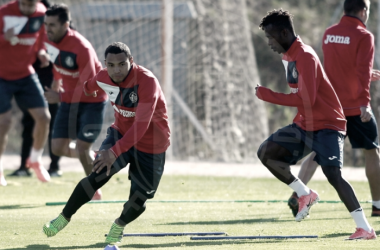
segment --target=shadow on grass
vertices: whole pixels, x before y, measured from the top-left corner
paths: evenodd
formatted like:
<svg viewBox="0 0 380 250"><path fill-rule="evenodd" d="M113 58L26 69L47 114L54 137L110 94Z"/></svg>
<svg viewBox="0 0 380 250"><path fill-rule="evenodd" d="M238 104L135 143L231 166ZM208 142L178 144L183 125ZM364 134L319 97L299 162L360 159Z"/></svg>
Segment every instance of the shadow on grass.
<svg viewBox="0 0 380 250"><path fill-rule="evenodd" d="M22 209L35 208L43 206L41 205L26 205L20 204L22 205L18 204L20 205L8 205L0 206L0 210L3 209Z"/></svg>

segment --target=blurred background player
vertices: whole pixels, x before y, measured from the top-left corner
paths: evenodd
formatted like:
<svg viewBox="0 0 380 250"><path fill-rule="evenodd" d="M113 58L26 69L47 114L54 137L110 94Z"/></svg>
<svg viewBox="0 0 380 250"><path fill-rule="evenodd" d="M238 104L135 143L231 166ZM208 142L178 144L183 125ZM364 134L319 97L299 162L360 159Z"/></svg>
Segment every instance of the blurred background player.
<svg viewBox="0 0 380 250"><path fill-rule="evenodd" d="M341 103L347 122L347 135L353 148L362 148L364 153L366 175L368 179L372 197L372 216L380 216L380 164L378 134L378 127L370 105L370 86L371 80L380 80L373 72L374 50L374 37L366 28L366 24L368 20L370 11L370 0L346 0L344 3L344 14L339 23L331 27L327 28L323 37L324 69ZM315 154L313 151L303 162L298 176L306 185L310 180L319 164L314 160ZM298 197L294 192L287 203L291 207L294 217L298 210ZM376 69L374 73L378 72Z"/></svg>
<svg viewBox="0 0 380 250"><path fill-rule="evenodd" d="M31 176L31 174L26 166L26 161L30 154L30 150L33 144L33 139L32 135L34 126L34 121L31 115L26 110L22 110L23 114L22 118L21 123L23 127L22 135L21 156L21 163L19 168L9 175L14 177L27 176ZM48 107L51 118L49 129L48 141L49 149L49 153L51 161L48 171L49 175L53 177L61 176L61 172L59 168L59 159L61 158L53 154L51 148L51 138L54 121L58 108L58 103L48 103ZM33 66L42 86L44 90L46 86L50 88L53 80L52 64L50 61L48 67L41 67L41 62L37 59ZM50 7L50 3L46 0L42 0L41 3L43 3L46 8Z"/></svg>
<svg viewBox="0 0 380 250"><path fill-rule="evenodd" d="M83 166L86 175L91 174L93 165L94 153L90 148L100 134L103 122L104 112L107 96L104 92L96 97L85 96L83 89L83 85L85 81L95 76L102 67L90 42L77 32L69 27L70 23L70 13L68 7L64 4L56 4L47 9L44 22L47 34L45 41L45 45L53 63L54 80L51 88L46 87L45 97L50 102L55 102L59 98L61 102L58 111L54 124L52 139L52 151L55 155L78 158ZM97 190L93 199L101 199L101 191ZM72 140L76 140L76 147L71 149L70 144Z"/></svg>
<svg viewBox="0 0 380 250"><path fill-rule="evenodd" d="M95 191L108 182L113 175L129 164L129 177L131 184L129 197L120 216L113 223L106 239L107 243L113 245L121 240L125 226L141 215L146 210L146 200L154 197L161 179L164 169L166 151L170 144L170 131L167 113L166 101L158 81L152 72L134 63L133 58L127 45L119 42L109 45L105 52L105 64L107 68L102 70L92 79L85 84L85 92L92 96L96 96L103 93L107 93L114 108L115 121L107 131L107 136L97 153L92 174L79 182L68 201L61 214L55 219L43 226L44 233L49 237L54 236L67 225L71 218L81 206L90 200Z"/></svg>
<svg viewBox="0 0 380 250"><path fill-rule="evenodd" d="M49 63L47 55L43 47L42 38L44 33L43 20L46 9L44 5L37 0L18 0L9 3L0 7L0 90L0 181L0 185L6 185L3 173L1 158L5 148L8 134L11 124L11 101L14 96L19 107L24 110L28 111L35 121L35 126L33 132L33 145L31 151L30 156L27 160L26 166L33 169L40 181L45 182L50 181L50 176L46 170L42 165L41 160L44 147L48 135L50 118L46 102L43 96L43 91L38 78L32 66L36 59L36 55L40 59L42 67L46 67Z"/></svg>
<svg viewBox="0 0 380 250"><path fill-rule="evenodd" d="M297 107L297 114L291 125L281 128L264 141L258 151L258 156L261 161L275 177L287 185L296 192L299 197L299 208L295 220L300 222L307 216L312 205L319 201L319 197L316 191L309 189L301 180L294 177L290 170L290 166L294 164L312 151L316 152L316 158L329 182L335 189L356 223L356 231L347 239L376 239L376 233L374 229L370 226L351 186L342 176L341 171L343 164L343 146L346 123L342 107L336 94L324 71L317 55L311 47L303 43L300 37L295 34L292 18L289 12L281 10L272 10L262 20L259 27L264 30L268 45L274 51L282 55L282 59L285 69L288 84L291 90L289 94L278 93L261 86L256 87L256 94L259 99L275 104L293 107Z"/></svg>

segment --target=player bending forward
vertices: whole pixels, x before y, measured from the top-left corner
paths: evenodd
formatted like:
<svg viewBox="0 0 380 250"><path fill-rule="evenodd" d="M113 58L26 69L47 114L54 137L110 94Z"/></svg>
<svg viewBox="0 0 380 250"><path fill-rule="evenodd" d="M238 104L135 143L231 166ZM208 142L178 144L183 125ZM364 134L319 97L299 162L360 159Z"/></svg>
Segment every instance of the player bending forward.
<svg viewBox="0 0 380 250"><path fill-rule="evenodd" d="M170 130L168 120L166 102L158 81L150 71L134 63L129 48L125 44L118 42L109 45L105 52L105 64L107 68L102 70L93 78L86 83L84 89L88 95L97 96L98 92L105 92L109 97L115 111L115 122L108 129L106 138L97 152L97 156L94 162L93 172L87 177L81 180L77 185L62 212L58 217L44 225L43 230L48 237L54 236L68 224L71 218L82 205L90 201L96 190L100 188L109 181L111 177L123 168L129 163L129 177L131 184L129 199L125 204L121 214L113 223L106 239L107 243L113 245L121 240L125 226L134 220L144 212L146 200L154 197L164 170L165 158L165 153L170 143Z"/></svg>

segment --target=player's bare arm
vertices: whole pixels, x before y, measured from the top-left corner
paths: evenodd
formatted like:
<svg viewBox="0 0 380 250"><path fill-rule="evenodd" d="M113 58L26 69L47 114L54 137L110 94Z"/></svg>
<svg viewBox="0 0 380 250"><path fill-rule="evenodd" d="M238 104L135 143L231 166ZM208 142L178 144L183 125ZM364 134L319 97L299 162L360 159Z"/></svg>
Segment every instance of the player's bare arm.
<svg viewBox="0 0 380 250"><path fill-rule="evenodd" d="M374 69L372 69L371 74L371 81L379 81L380 79L380 70Z"/></svg>
<svg viewBox="0 0 380 250"><path fill-rule="evenodd" d="M100 151L95 151L95 152L97 155L96 159L94 161L94 166L92 172L94 172L98 173L105 167L107 167L107 170L106 175L108 176L110 173L111 168L113 164L116 160L116 156L114 154L111 150L104 150Z"/></svg>

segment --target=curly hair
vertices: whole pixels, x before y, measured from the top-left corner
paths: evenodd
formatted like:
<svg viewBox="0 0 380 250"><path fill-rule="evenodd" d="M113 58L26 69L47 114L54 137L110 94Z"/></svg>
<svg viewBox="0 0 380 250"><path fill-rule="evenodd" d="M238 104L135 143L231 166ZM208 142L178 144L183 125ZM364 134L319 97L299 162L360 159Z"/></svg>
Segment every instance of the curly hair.
<svg viewBox="0 0 380 250"><path fill-rule="evenodd" d="M293 20L293 15L288 12L287 10L282 10L281 8L278 10L275 9L267 13L268 14L264 17L263 17L259 26L260 29L264 30L266 26L270 25L270 24L280 30L287 29L291 32L294 33Z"/></svg>

